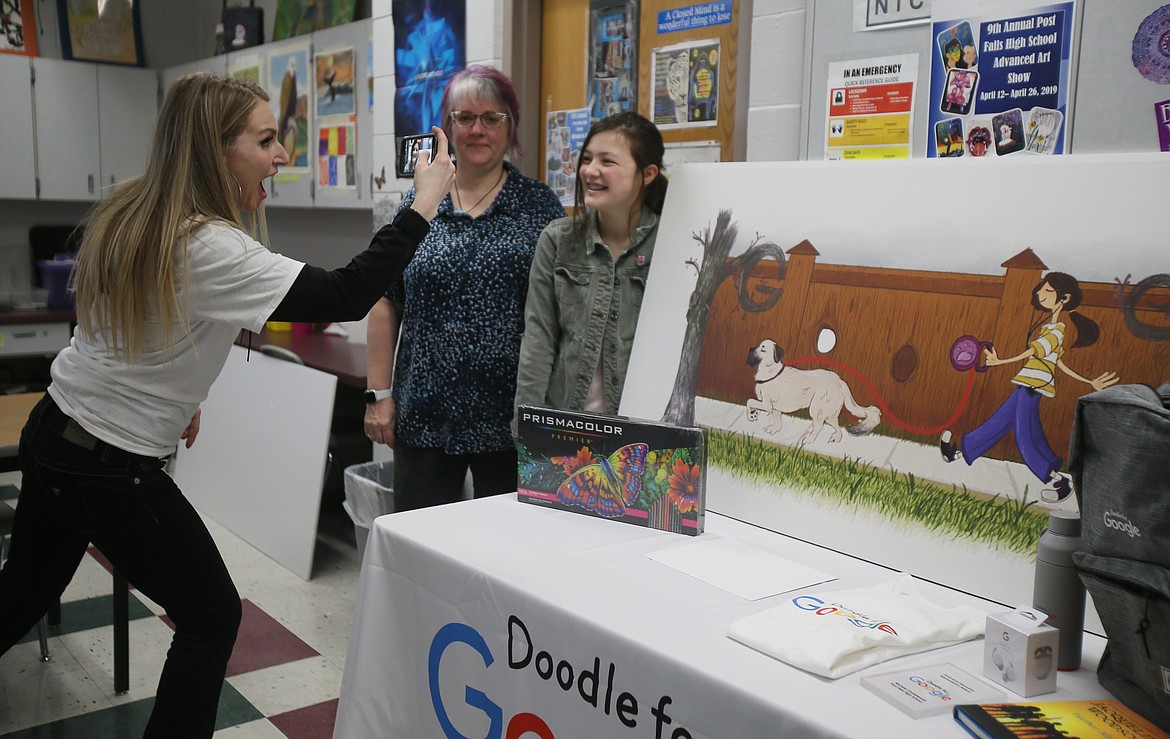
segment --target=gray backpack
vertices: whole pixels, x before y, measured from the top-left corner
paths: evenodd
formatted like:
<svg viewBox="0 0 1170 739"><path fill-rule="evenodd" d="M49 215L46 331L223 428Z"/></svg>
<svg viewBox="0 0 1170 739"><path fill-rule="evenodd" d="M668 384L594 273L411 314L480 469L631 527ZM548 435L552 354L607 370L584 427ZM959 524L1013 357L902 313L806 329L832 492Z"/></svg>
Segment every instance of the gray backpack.
<svg viewBox="0 0 1170 739"><path fill-rule="evenodd" d="M1099 683L1129 707L1170 733L1170 380L1156 390L1146 385L1119 385L1083 396L1078 401L1070 442L1069 463L1082 517L1082 550L1073 555L1078 571L1092 597L1109 641L1098 667Z"/></svg>

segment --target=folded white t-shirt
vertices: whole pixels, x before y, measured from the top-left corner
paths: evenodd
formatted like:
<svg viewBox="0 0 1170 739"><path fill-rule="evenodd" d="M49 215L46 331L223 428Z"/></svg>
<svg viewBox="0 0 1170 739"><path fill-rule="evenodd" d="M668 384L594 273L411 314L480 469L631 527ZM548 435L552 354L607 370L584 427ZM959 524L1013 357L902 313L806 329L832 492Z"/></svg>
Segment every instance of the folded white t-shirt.
<svg viewBox="0 0 1170 739"><path fill-rule="evenodd" d="M729 629L730 638L804 670L829 678L839 678L861 669L896 657L963 642L984 634L986 613L971 607L942 608L921 596L908 573L899 573L889 580L869 587L816 594L800 594L787 597L783 604L734 622Z"/></svg>

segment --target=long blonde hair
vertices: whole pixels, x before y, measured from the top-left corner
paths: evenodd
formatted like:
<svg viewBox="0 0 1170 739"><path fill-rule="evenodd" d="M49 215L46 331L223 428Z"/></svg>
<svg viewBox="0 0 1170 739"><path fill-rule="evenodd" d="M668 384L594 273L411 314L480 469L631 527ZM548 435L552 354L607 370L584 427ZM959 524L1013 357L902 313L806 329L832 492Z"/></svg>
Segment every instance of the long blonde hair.
<svg viewBox="0 0 1170 739"><path fill-rule="evenodd" d="M167 347L173 344L176 322L189 332L187 313L178 296L187 294L187 239L191 231L211 221L223 222L249 232L265 231L262 207L246 226L240 211L241 189L226 167L226 155L233 141L243 131L257 102L269 100L268 94L256 84L229 77L194 72L174 82L160 110L145 171L121 185L97 205L88 216L73 276L79 329L127 362L138 359L145 347L146 325L151 319L160 321Z"/></svg>

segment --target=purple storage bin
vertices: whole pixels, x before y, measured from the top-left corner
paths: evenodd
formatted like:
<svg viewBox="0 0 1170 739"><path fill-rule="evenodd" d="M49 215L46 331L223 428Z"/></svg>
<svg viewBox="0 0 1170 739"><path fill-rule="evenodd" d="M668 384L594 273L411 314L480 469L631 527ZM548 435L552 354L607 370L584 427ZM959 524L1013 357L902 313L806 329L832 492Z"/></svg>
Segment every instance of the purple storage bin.
<svg viewBox="0 0 1170 739"><path fill-rule="evenodd" d="M74 295L67 290L69 280L74 264L74 260L39 260L38 265L44 286L48 291L48 308L56 310L66 310L74 307Z"/></svg>

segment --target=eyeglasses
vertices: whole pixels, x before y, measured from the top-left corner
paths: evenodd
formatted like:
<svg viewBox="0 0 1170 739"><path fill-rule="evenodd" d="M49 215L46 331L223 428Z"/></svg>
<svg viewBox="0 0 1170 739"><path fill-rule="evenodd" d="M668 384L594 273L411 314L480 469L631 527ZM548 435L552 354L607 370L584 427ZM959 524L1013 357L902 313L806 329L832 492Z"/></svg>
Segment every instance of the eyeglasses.
<svg viewBox="0 0 1170 739"><path fill-rule="evenodd" d="M456 126L463 128L471 128L478 119L486 129L493 130L500 128L505 122L509 116L506 113L491 111L479 114L466 111L457 110L450 113L450 117Z"/></svg>

